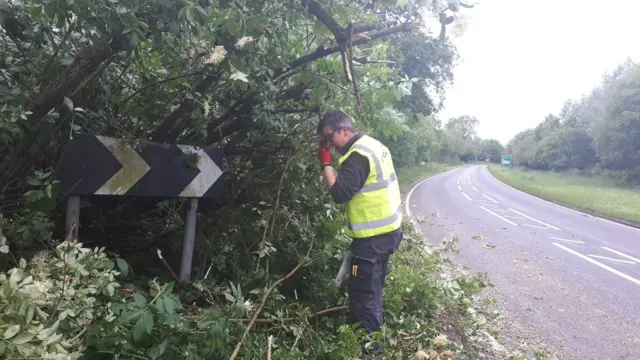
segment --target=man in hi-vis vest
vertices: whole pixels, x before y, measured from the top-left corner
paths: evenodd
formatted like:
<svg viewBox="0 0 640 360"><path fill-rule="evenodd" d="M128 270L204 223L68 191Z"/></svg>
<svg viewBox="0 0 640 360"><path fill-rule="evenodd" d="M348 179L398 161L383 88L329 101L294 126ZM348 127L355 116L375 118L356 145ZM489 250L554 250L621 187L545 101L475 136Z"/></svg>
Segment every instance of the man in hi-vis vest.
<svg viewBox="0 0 640 360"><path fill-rule="evenodd" d="M326 113L318 124L318 133L322 138L318 151L324 179L329 187L333 200L338 204L345 204L344 231L352 239L350 269L348 284L350 318L353 323L360 323L369 333L379 331L382 320L382 290L384 286L389 258L399 246L403 233L401 225L402 220L401 197L397 179L389 149L377 140L358 132L352 119L343 110L331 110ZM331 165L331 154L329 149L333 146L340 154L337 172ZM379 344L373 347L372 352L381 351Z"/></svg>

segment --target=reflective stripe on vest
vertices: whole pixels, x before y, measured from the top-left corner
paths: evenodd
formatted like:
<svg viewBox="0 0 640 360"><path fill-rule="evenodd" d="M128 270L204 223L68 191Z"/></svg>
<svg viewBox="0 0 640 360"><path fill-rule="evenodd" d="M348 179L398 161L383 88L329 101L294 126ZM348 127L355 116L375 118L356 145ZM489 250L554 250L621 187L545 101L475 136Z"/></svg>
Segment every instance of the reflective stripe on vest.
<svg viewBox="0 0 640 360"><path fill-rule="evenodd" d="M373 160L375 164L376 168L376 174L377 178L376 183L368 185L364 185L359 192L369 192L379 190L388 187L390 183L397 180L395 172L390 175L388 179L385 180L383 174L381 165L379 160L374 151L365 146L361 144L357 144L354 148L362 151L367 153Z"/></svg>
<svg viewBox="0 0 640 360"><path fill-rule="evenodd" d="M391 225L395 222L402 219L402 207L399 207L398 209L392 216L379 220L372 221L364 223L354 224L350 224L348 218L345 217L344 222L344 226L345 226L354 231L365 230L369 230L373 229L387 226Z"/></svg>

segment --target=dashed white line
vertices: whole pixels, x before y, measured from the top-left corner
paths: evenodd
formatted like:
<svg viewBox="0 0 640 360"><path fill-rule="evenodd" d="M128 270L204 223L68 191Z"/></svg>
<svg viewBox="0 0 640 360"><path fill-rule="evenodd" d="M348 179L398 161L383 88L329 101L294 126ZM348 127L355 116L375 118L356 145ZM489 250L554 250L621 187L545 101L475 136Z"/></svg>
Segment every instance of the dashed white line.
<svg viewBox="0 0 640 360"><path fill-rule="evenodd" d="M573 250L562 245L557 243L552 244L570 253L590 262L617 275L626 279L640 286L640 280L637 279L619 271L608 266L600 262Z"/></svg>
<svg viewBox="0 0 640 360"><path fill-rule="evenodd" d="M584 241L576 240L565 239L556 237L549 237L549 239L550 239L567 242L573 243L584 244L586 243Z"/></svg>
<svg viewBox="0 0 640 360"><path fill-rule="evenodd" d="M594 258L598 258L602 259L607 260L624 263L631 264L635 264L636 262L625 260L617 259L603 256L595 255L590 254L589 256Z"/></svg>
<svg viewBox="0 0 640 360"><path fill-rule="evenodd" d="M522 220L527 220L525 219L527 218L514 216L504 215L504 217L513 219Z"/></svg>
<svg viewBox="0 0 640 360"><path fill-rule="evenodd" d="M515 226L517 226L517 224L497 214L483 206L480 206L482 209L486 211L504 221Z"/></svg>
<svg viewBox="0 0 640 360"><path fill-rule="evenodd" d="M546 226L555 230L560 230L560 229L551 225L550 225L538 220L526 215L511 208L508 209L529 219L538 223Z"/></svg>
<svg viewBox="0 0 640 360"><path fill-rule="evenodd" d="M474 186L471 187L477 192L479 192L479 190Z"/></svg>
<svg viewBox="0 0 640 360"><path fill-rule="evenodd" d="M464 192L461 193L470 201L473 202L473 200Z"/></svg>
<svg viewBox="0 0 640 360"><path fill-rule="evenodd" d="M541 229L547 229L547 227L543 226L534 225L526 224L519 224L526 227Z"/></svg>
<svg viewBox="0 0 640 360"><path fill-rule="evenodd" d="M603 249L616 254L623 257L627 258L636 262L640 263L640 259L634 257L612 249L607 247L602 247Z"/></svg>
<svg viewBox="0 0 640 360"><path fill-rule="evenodd" d="M497 203L499 202L495 200L488 196L484 194L482 194L484 197L495 203Z"/></svg>

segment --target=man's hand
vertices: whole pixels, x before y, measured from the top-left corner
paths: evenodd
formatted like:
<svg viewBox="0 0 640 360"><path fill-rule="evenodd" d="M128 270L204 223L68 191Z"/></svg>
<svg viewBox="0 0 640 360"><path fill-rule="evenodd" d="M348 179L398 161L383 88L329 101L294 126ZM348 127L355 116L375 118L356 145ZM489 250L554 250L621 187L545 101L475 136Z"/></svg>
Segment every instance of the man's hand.
<svg viewBox="0 0 640 360"><path fill-rule="evenodd" d="M331 153L327 145L321 143L319 146L318 151L318 158L322 166L323 165L330 165L332 160Z"/></svg>

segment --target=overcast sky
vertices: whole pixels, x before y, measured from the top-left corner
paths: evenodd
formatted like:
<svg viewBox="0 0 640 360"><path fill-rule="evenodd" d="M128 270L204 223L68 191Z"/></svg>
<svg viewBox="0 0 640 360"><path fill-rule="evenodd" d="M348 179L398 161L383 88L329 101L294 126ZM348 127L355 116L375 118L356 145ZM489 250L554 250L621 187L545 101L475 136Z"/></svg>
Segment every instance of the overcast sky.
<svg viewBox="0 0 640 360"><path fill-rule="evenodd" d="M465 114L476 116L480 122L478 133L482 138L495 138L505 145L517 132L536 126L549 113L558 114L567 99L578 99L600 83L602 74L611 71L626 58L640 59L640 46L637 37L640 32L640 21L636 20L640 12L640 0L609 0L605 1L587 0L480 0L474 9L463 9L470 22L465 33L454 40L460 52L460 62L454 70L455 84L447 91L444 110L438 115L443 120Z"/></svg>

